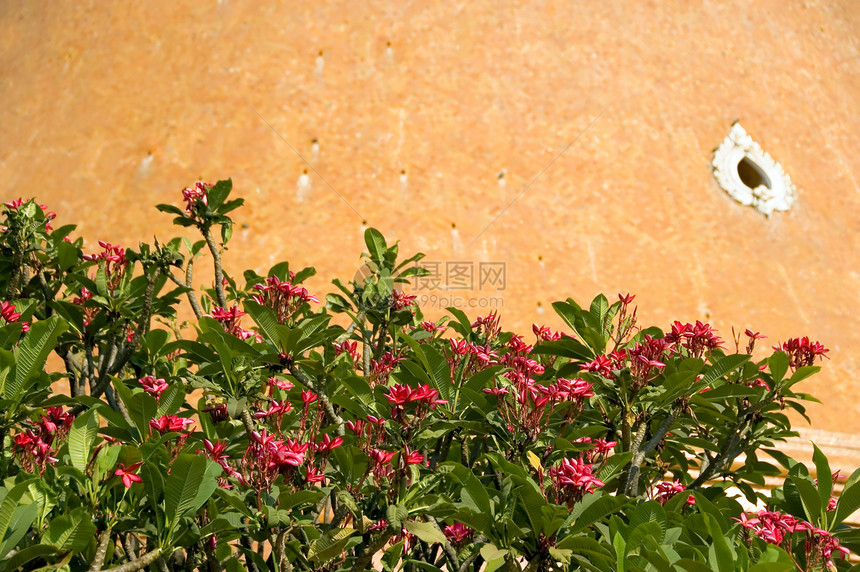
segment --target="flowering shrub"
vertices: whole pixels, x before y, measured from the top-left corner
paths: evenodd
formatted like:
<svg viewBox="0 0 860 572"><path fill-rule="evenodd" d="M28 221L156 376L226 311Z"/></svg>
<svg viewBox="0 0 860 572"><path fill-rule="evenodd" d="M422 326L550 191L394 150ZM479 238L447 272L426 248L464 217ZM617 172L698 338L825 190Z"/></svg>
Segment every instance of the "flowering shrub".
<svg viewBox="0 0 860 572"><path fill-rule="evenodd" d="M104 242L99 253L84 253L70 226L51 228L56 216L32 200L7 202L0 251L0 316L0 447L0 571L43 567L76 570L368 570L673 570L816 570L849 567L842 556L858 547L858 534L843 521L860 506L860 470L847 479L837 500L828 460L816 449L815 474L778 451L775 444L793 435L785 409L805 414L797 384L816 372L826 349L807 338L787 340L757 362L750 356L762 335L751 331L726 341L706 323L640 326L633 295L597 296L586 309L570 299L552 305L568 328L558 332L536 323L529 337L505 331L498 314L470 318L455 308L441 321L429 322L403 286L422 273L419 254L403 260L374 228L366 232L365 272L322 300L301 285L314 271L277 263L264 277L249 269L238 279L223 268L221 253L231 234L231 182L185 188L183 206L159 205L179 226L196 228L203 240L179 238L134 249ZM215 267L212 288L195 289L193 266L206 255ZM769 497L760 492L765 477L784 473L786 482ZM195 318L189 328L177 323L177 309L186 300ZM53 352L64 371L50 372L44 366ZM739 500L765 507L745 512ZM59 381L68 382L69 394L55 392Z"/></svg>

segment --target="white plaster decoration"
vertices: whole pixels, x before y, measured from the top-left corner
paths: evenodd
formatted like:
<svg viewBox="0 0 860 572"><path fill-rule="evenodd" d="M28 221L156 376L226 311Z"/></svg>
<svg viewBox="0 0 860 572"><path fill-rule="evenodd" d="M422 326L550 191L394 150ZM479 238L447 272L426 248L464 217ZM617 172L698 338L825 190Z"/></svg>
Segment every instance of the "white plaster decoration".
<svg viewBox="0 0 860 572"><path fill-rule="evenodd" d="M712 163L714 175L719 185L734 199L742 204L751 206L766 216L770 216L774 211L786 211L795 203L797 196L795 187L781 165L773 160L746 132L738 123L734 123L728 136L715 151Z"/></svg>

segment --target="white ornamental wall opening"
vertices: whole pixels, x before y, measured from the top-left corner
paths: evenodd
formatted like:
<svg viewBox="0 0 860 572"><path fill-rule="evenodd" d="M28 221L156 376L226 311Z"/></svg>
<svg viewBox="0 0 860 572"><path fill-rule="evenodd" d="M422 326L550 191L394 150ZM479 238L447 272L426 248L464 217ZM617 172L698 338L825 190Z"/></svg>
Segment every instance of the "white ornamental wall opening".
<svg viewBox="0 0 860 572"><path fill-rule="evenodd" d="M732 126L728 136L715 151L712 162L714 176L720 186L735 200L744 205L751 206L766 216L770 216L774 211L786 211L796 202L797 196L795 187L781 165L773 160L747 133L736 121Z"/></svg>

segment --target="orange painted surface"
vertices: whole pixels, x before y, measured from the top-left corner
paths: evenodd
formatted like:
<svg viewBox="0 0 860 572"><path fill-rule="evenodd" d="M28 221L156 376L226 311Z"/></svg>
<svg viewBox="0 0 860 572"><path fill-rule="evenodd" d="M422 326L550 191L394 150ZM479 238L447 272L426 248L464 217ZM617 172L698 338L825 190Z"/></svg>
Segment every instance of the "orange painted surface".
<svg viewBox="0 0 860 572"><path fill-rule="evenodd" d="M57 223L75 222L90 246L98 239L127 244L171 236L170 217L154 211L154 203L181 201L179 190L195 181L233 177L236 194L246 198L227 257L227 269L266 268L280 260L319 269L309 286L316 294L331 290L331 277L350 279L358 267L363 219L402 244L402 252L425 251L430 262L504 262L507 287L418 293L500 306L506 328L528 332L533 321L560 326L548 303L571 296L586 304L596 292L636 292L642 322L667 327L671 320L708 319L727 338L732 326L763 331L771 342L808 334L832 349L824 371L803 388L826 401L812 410L815 428L848 433L859 428L860 331L857 327L860 115L860 4L850 1L683 2L378 2L294 2L276 6L247 1L53 2L49 4L4 0L0 2L0 173L5 199L35 195L58 213ZM790 212L766 218L729 200L709 175L710 155L736 119L785 168L798 188L800 200ZM304 202L297 201L297 181L306 168L312 182Z"/></svg>

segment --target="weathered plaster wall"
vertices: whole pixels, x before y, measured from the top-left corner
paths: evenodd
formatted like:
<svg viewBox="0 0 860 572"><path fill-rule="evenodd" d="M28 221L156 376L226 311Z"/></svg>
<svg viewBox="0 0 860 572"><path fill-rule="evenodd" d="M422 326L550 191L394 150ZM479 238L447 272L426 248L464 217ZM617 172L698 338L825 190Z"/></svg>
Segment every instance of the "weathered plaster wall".
<svg viewBox="0 0 860 572"><path fill-rule="evenodd" d="M767 334L770 342L808 334L833 349L824 373L805 388L825 399L826 407L813 409L815 427L841 432L859 429L860 330L857 326L860 111L860 2L736 1L334 2L263 3L246 1L36 2L1 0L0 7L0 179L5 198L36 195L58 212L60 222L78 222L84 238L131 244L171 233L169 218L153 210L156 202L179 201L179 189L196 181L230 177L248 206L238 214L232 267L253 263L262 271L279 259L319 268L311 288L324 292L332 276L350 278L357 267L363 219L402 242L403 251L424 250L432 261L504 261L508 282L504 292L451 292L466 299L502 296L504 325L524 331L535 321L561 325L543 306L569 295L585 303L598 291L637 293L643 321L668 326L670 320L709 319L725 336L750 326ZM709 159L735 119L785 168L798 188L799 201L790 212L767 219L725 196L710 176ZM312 161L311 139L320 145L308 199L297 203L297 180L306 167L296 152ZM500 191L496 174L505 170L506 188ZM401 170L409 177L405 194L401 188Z"/></svg>

